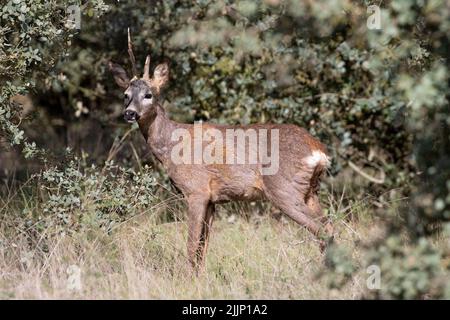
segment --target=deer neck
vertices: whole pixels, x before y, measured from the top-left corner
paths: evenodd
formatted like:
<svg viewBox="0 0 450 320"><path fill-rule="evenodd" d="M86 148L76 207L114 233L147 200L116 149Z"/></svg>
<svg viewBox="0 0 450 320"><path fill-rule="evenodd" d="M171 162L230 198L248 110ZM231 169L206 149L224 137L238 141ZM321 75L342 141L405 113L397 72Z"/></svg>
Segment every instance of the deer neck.
<svg viewBox="0 0 450 320"><path fill-rule="evenodd" d="M170 153L171 133L176 125L177 124L169 119L164 109L158 104L153 112L140 119L138 123L141 131L154 156L165 165L170 159Z"/></svg>

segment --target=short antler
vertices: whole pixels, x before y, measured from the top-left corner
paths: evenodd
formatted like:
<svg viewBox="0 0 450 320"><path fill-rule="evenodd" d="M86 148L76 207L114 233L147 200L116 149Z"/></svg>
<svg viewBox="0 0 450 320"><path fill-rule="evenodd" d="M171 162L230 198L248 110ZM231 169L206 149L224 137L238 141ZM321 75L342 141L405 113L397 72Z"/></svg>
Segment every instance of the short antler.
<svg viewBox="0 0 450 320"><path fill-rule="evenodd" d="M128 51L132 65L132 70L134 78L135 77L139 76L138 75L136 67L135 56L134 56L132 44L130 32L130 28L128 28Z"/></svg>
<svg viewBox="0 0 450 320"><path fill-rule="evenodd" d="M150 57L151 56L147 55L144 67L144 71L143 78L146 80L150 80L149 67L150 69Z"/></svg>

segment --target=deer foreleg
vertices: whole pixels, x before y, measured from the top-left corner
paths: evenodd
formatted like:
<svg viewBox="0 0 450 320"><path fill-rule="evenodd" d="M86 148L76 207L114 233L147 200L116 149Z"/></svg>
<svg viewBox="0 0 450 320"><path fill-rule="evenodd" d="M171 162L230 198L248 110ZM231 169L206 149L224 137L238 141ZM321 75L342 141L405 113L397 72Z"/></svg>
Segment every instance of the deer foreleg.
<svg viewBox="0 0 450 320"><path fill-rule="evenodd" d="M212 224L214 217L215 208L214 204L210 203L207 206L207 208L205 218L203 225L198 255L198 264L201 269L204 265L204 262L206 253L208 246L210 232L212 225Z"/></svg>
<svg viewBox="0 0 450 320"><path fill-rule="evenodd" d="M201 247L203 228L205 222L208 204L208 200L201 197L192 196L188 198L188 237L187 246L188 258L190 263L195 270L198 270L200 257L204 250Z"/></svg>

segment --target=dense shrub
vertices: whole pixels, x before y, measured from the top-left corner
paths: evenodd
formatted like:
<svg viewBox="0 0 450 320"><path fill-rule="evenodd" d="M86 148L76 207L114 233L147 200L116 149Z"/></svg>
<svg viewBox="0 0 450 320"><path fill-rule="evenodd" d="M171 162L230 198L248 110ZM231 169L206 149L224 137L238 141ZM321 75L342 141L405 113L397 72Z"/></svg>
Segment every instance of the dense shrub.
<svg viewBox="0 0 450 320"><path fill-rule="evenodd" d="M148 166L138 172L118 166L111 161L102 166L88 165L85 158L81 159L69 154L68 161L56 166L52 166L31 177L27 185L21 188L21 204L15 200L9 207L14 208L18 207L21 212L19 216L9 215L2 216L2 226L15 226L6 232L14 234L19 229L21 237L25 236L28 242L27 250L39 252L49 252L49 244L63 236L74 237L81 234L85 236L103 234L110 234L121 224L138 216L146 215L152 217L152 221L159 223L167 220L167 215L158 213L158 209L164 202L154 176Z"/></svg>
<svg viewBox="0 0 450 320"><path fill-rule="evenodd" d="M2 138L6 139L12 144L18 144L24 142L26 156L31 156L35 150L35 144L28 142L20 125L20 106L10 99L18 94L25 94L29 90L35 87L40 81L49 69L54 67L59 58L64 55L70 44L74 29L69 26L66 11L69 5L77 3L76 1L36 1L30 2L22 0L2 1L2 7L0 11L0 77L1 81L0 110L0 127ZM86 7L93 14L98 15L106 9L102 0L92 1L90 7Z"/></svg>
<svg viewBox="0 0 450 320"><path fill-rule="evenodd" d="M58 219L60 224L65 226L67 230L75 230L85 224L96 224L108 231L114 223L121 221L121 217L130 218L127 212L137 212L147 210L155 203L155 178L148 174L148 168L140 172L135 172L131 169L126 169L116 166L111 162L100 168L93 165L86 168L80 168L80 164L72 160L62 168L54 167L43 171L39 178L41 182L40 186L44 199L42 208L35 208L34 212L41 212L43 217L52 216ZM46 221L55 222L54 218Z"/></svg>

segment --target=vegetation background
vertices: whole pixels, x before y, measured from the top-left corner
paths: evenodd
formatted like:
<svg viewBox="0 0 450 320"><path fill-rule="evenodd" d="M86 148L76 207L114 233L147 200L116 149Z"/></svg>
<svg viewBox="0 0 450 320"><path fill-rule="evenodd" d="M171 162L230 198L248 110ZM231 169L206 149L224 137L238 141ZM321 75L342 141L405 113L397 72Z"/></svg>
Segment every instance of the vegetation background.
<svg viewBox="0 0 450 320"><path fill-rule="evenodd" d="M450 141L449 74L450 0L403 0L391 1L307 0L211 1L207 0L127 1L0 0L0 298L403 298L450 298ZM153 66L162 61L170 61L171 79L164 104L173 119L188 122L199 120L233 124L275 122L300 124L327 144L334 162L323 187L322 200L338 231L336 245L323 257L307 234L263 203L232 204L221 207L214 229L205 273L197 278L190 277L185 267L184 245L185 231L182 201L149 153L138 130L122 122L122 93L115 85L106 67L109 60L130 67L126 45L126 29L131 28L137 61L141 64L150 52ZM367 284L367 267L373 265L381 269L381 287L372 291ZM70 5L80 6L80 29L72 28ZM380 29L373 29L377 12L371 4L380 8Z"/></svg>

